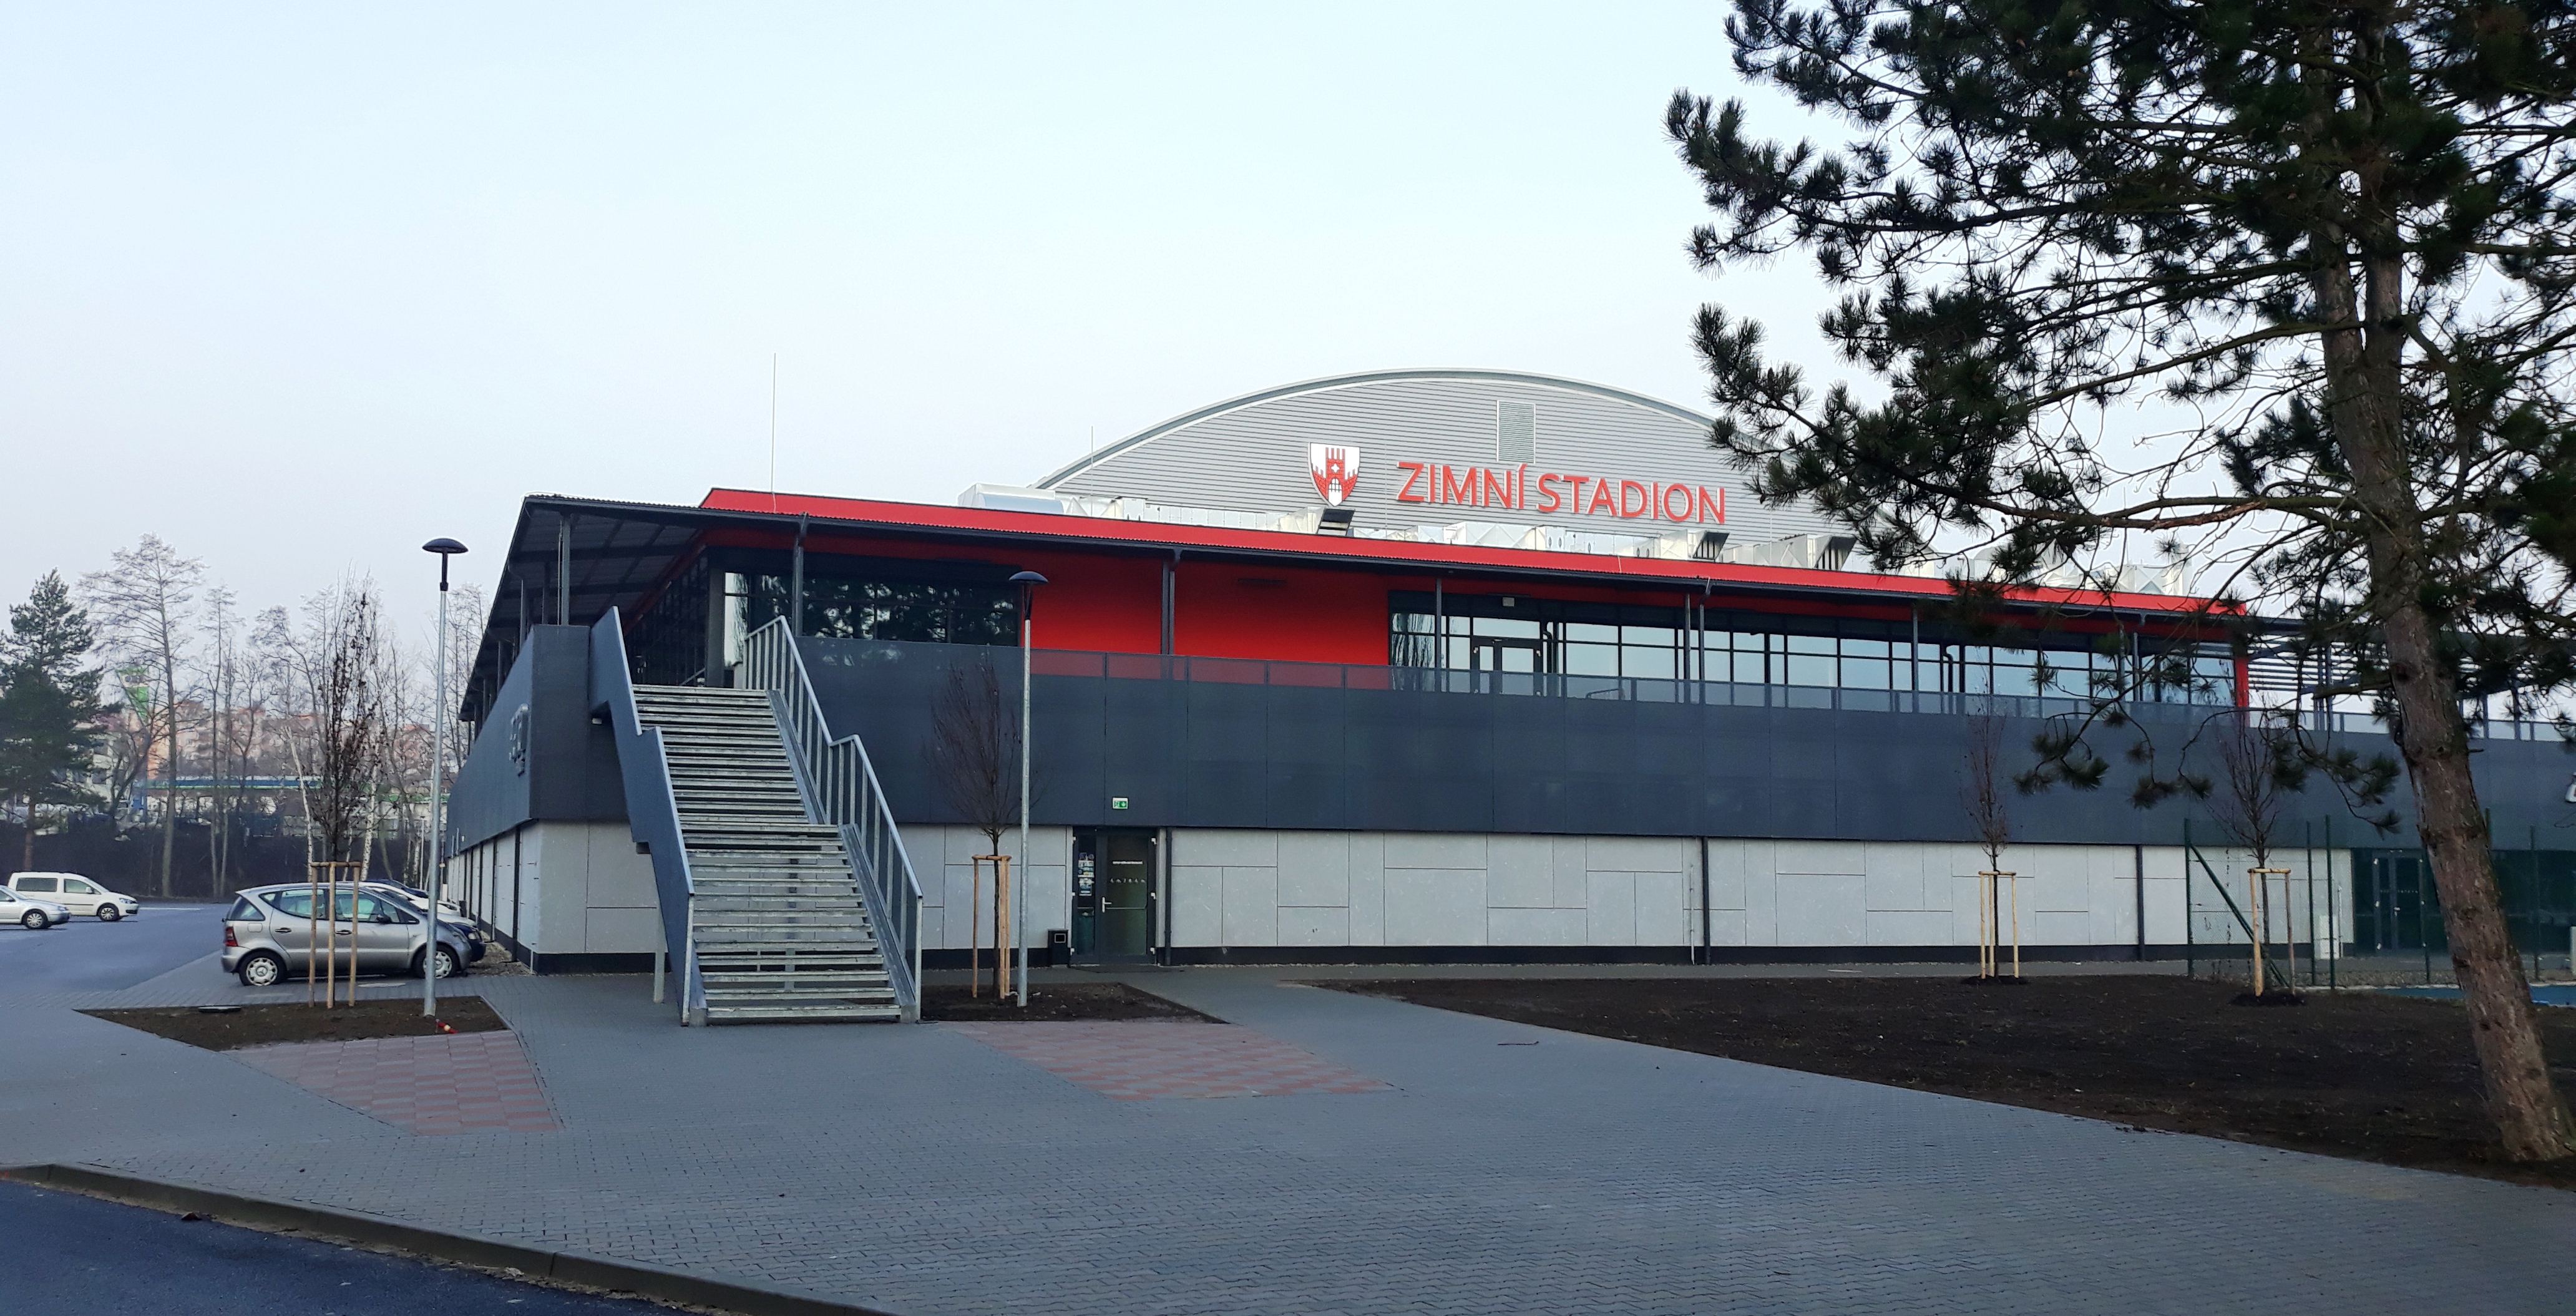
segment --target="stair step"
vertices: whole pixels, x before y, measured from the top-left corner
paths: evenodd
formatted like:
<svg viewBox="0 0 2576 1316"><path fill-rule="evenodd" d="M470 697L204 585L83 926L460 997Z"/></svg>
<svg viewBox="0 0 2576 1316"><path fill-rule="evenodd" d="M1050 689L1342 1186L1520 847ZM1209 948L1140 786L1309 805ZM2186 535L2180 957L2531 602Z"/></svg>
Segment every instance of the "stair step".
<svg viewBox="0 0 2576 1316"><path fill-rule="evenodd" d="M839 827L811 821L767 691L653 686L635 691L639 719L659 732L686 856L697 893L694 946L709 1022L860 1022L898 1019L887 966Z"/></svg>
<svg viewBox="0 0 2576 1316"><path fill-rule="evenodd" d="M712 941L721 937L753 934L801 936L826 933L855 940L873 941L872 926L863 915L855 912L786 911L778 912L731 911L708 911L700 909L696 924L703 941Z"/></svg>
<svg viewBox="0 0 2576 1316"><path fill-rule="evenodd" d="M718 1007L711 1003L706 1010L708 1023L786 1023L856 1021L893 1021L901 1018L899 1008L892 1006L793 1007L760 1005L734 1007Z"/></svg>
<svg viewBox="0 0 2576 1316"><path fill-rule="evenodd" d="M711 951L731 954L792 952L878 955L881 945L871 936L857 936L848 928L746 927L742 928L708 927L701 925L695 938L703 961Z"/></svg>

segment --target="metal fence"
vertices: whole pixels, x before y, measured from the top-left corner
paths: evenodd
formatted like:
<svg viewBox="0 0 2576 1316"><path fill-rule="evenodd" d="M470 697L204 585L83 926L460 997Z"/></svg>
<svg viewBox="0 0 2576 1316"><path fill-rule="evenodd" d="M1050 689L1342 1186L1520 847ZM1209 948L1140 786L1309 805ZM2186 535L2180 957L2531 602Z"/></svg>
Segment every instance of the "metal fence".
<svg viewBox="0 0 2576 1316"><path fill-rule="evenodd" d="M1651 703L2037 718L2087 714L2097 710L2093 699L2079 698L1516 672L1064 650L1037 650L1032 659L1036 675L1619 701ZM2180 724L2226 712L2231 704L2131 701L2121 705L2126 716L2145 723ZM2501 720L2471 722L2471 735L2487 739L2555 742L2561 738L2554 723ZM2334 732L2385 735L2387 726L2372 714L2337 712L2307 715L2310 726Z"/></svg>

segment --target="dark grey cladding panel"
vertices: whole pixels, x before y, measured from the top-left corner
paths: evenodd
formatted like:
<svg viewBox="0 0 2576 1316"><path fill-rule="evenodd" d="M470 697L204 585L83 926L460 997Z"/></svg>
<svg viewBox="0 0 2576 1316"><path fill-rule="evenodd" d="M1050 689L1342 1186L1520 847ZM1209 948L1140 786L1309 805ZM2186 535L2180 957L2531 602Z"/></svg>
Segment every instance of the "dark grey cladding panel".
<svg viewBox="0 0 2576 1316"><path fill-rule="evenodd" d="M1968 720L1947 715L1548 699L1505 696L1040 675L1036 684L1039 821L1057 824L1969 841L1959 786ZM807 640L808 664L837 734L861 733L900 818L955 822L927 772L928 714L945 663L979 657L972 647ZM2484 741L2477 768L2503 847L2576 848L2576 809L2563 800L2576 760L2553 744ZM2101 791L2058 790L2009 797L2017 837L2030 842L2172 844L2190 816L2199 835L2212 836L2200 805L2134 809L2119 767ZM2338 840L2361 844L2367 832L2320 781L2286 812L2295 821L2334 819ZM2038 723L2010 722L2005 743L2022 760ZM2127 733L2098 736L2097 749L2119 764ZM2384 736L2350 736L2364 754L2389 751ZM1004 674L1006 697L1017 700L1016 667ZM1129 797L1131 809L1111 810L1112 795Z"/></svg>
<svg viewBox="0 0 2576 1316"><path fill-rule="evenodd" d="M464 764L451 785L449 820L450 849L468 847L530 821L623 821L625 813L614 740L608 728L591 724L588 711L588 627L536 625L500 688Z"/></svg>

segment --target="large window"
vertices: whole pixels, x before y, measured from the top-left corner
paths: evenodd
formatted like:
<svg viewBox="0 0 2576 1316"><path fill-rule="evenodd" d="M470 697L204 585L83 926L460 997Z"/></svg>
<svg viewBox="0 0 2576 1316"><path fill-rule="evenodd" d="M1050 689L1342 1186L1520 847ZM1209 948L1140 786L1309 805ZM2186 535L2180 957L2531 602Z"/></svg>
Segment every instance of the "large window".
<svg viewBox="0 0 2576 1316"><path fill-rule="evenodd" d="M1949 634L1941 624L1709 610L1560 602L1517 596L1395 592L1391 597L1391 665L1485 673L1533 673L1567 677L1702 681L1801 688L2081 698L2137 686L2127 697L2138 701L2213 704L2234 703L2235 664L2224 645L2192 643L2170 650L2164 642L2118 633L2106 636L2048 632L1969 636Z"/></svg>
<svg viewBox="0 0 2576 1316"><path fill-rule="evenodd" d="M808 567L801 633L820 638L854 638L933 643L1015 645L1013 588L1007 585L816 574ZM726 600L734 629L744 635L789 611L790 575L734 572L726 576Z"/></svg>
<svg viewBox="0 0 2576 1316"><path fill-rule="evenodd" d="M1007 579L1012 568L808 554L800 633L812 637L1005 646L1017 644L1015 591ZM736 663L744 636L788 612L793 573L784 553L736 553L724 562L724 661Z"/></svg>
<svg viewBox="0 0 2576 1316"><path fill-rule="evenodd" d="M1012 567L852 557L812 553L806 559L802 632L808 636L960 644L1011 645L1017 642L1014 588L1006 582ZM629 640L634 680L648 684L686 684L705 679L711 643L725 666L739 661L742 641L762 625L791 612L790 594L795 575L790 554L780 551L715 548L673 577L644 609Z"/></svg>
<svg viewBox="0 0 2576 1316"><path fill-rule="evenodd" d="M644 606L628 641L633 680L638 684L687 685L703 671L707 655L708 564L702 556L664 585L663 590Z"/></svg>

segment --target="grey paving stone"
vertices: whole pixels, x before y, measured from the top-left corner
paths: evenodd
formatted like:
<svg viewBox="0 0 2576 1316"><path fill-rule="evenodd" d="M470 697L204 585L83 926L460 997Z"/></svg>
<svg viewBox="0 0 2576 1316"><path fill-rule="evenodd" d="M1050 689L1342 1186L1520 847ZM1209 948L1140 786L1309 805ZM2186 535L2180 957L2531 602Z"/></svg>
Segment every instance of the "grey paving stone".
<svg viewBox="0 0 2576 1316"><path fill-rule="evenodd" d="M1154 976L1151 988L1394 1085L1374 1094L1113 1102L937 1026L678 1029L636 978L469 980L523 1035L564 1131L411 1138L214 1056L24 1000L0 1015L0 1160L74 1160L529 1242L798 1286L906 1313L1033 1312L2197 1312L2253 1310L2564 1312L2576 1281L2576 1196L2183 1137L1644 1048L1212 971ZM117 998L221 991L173 972Z"/></svg>

